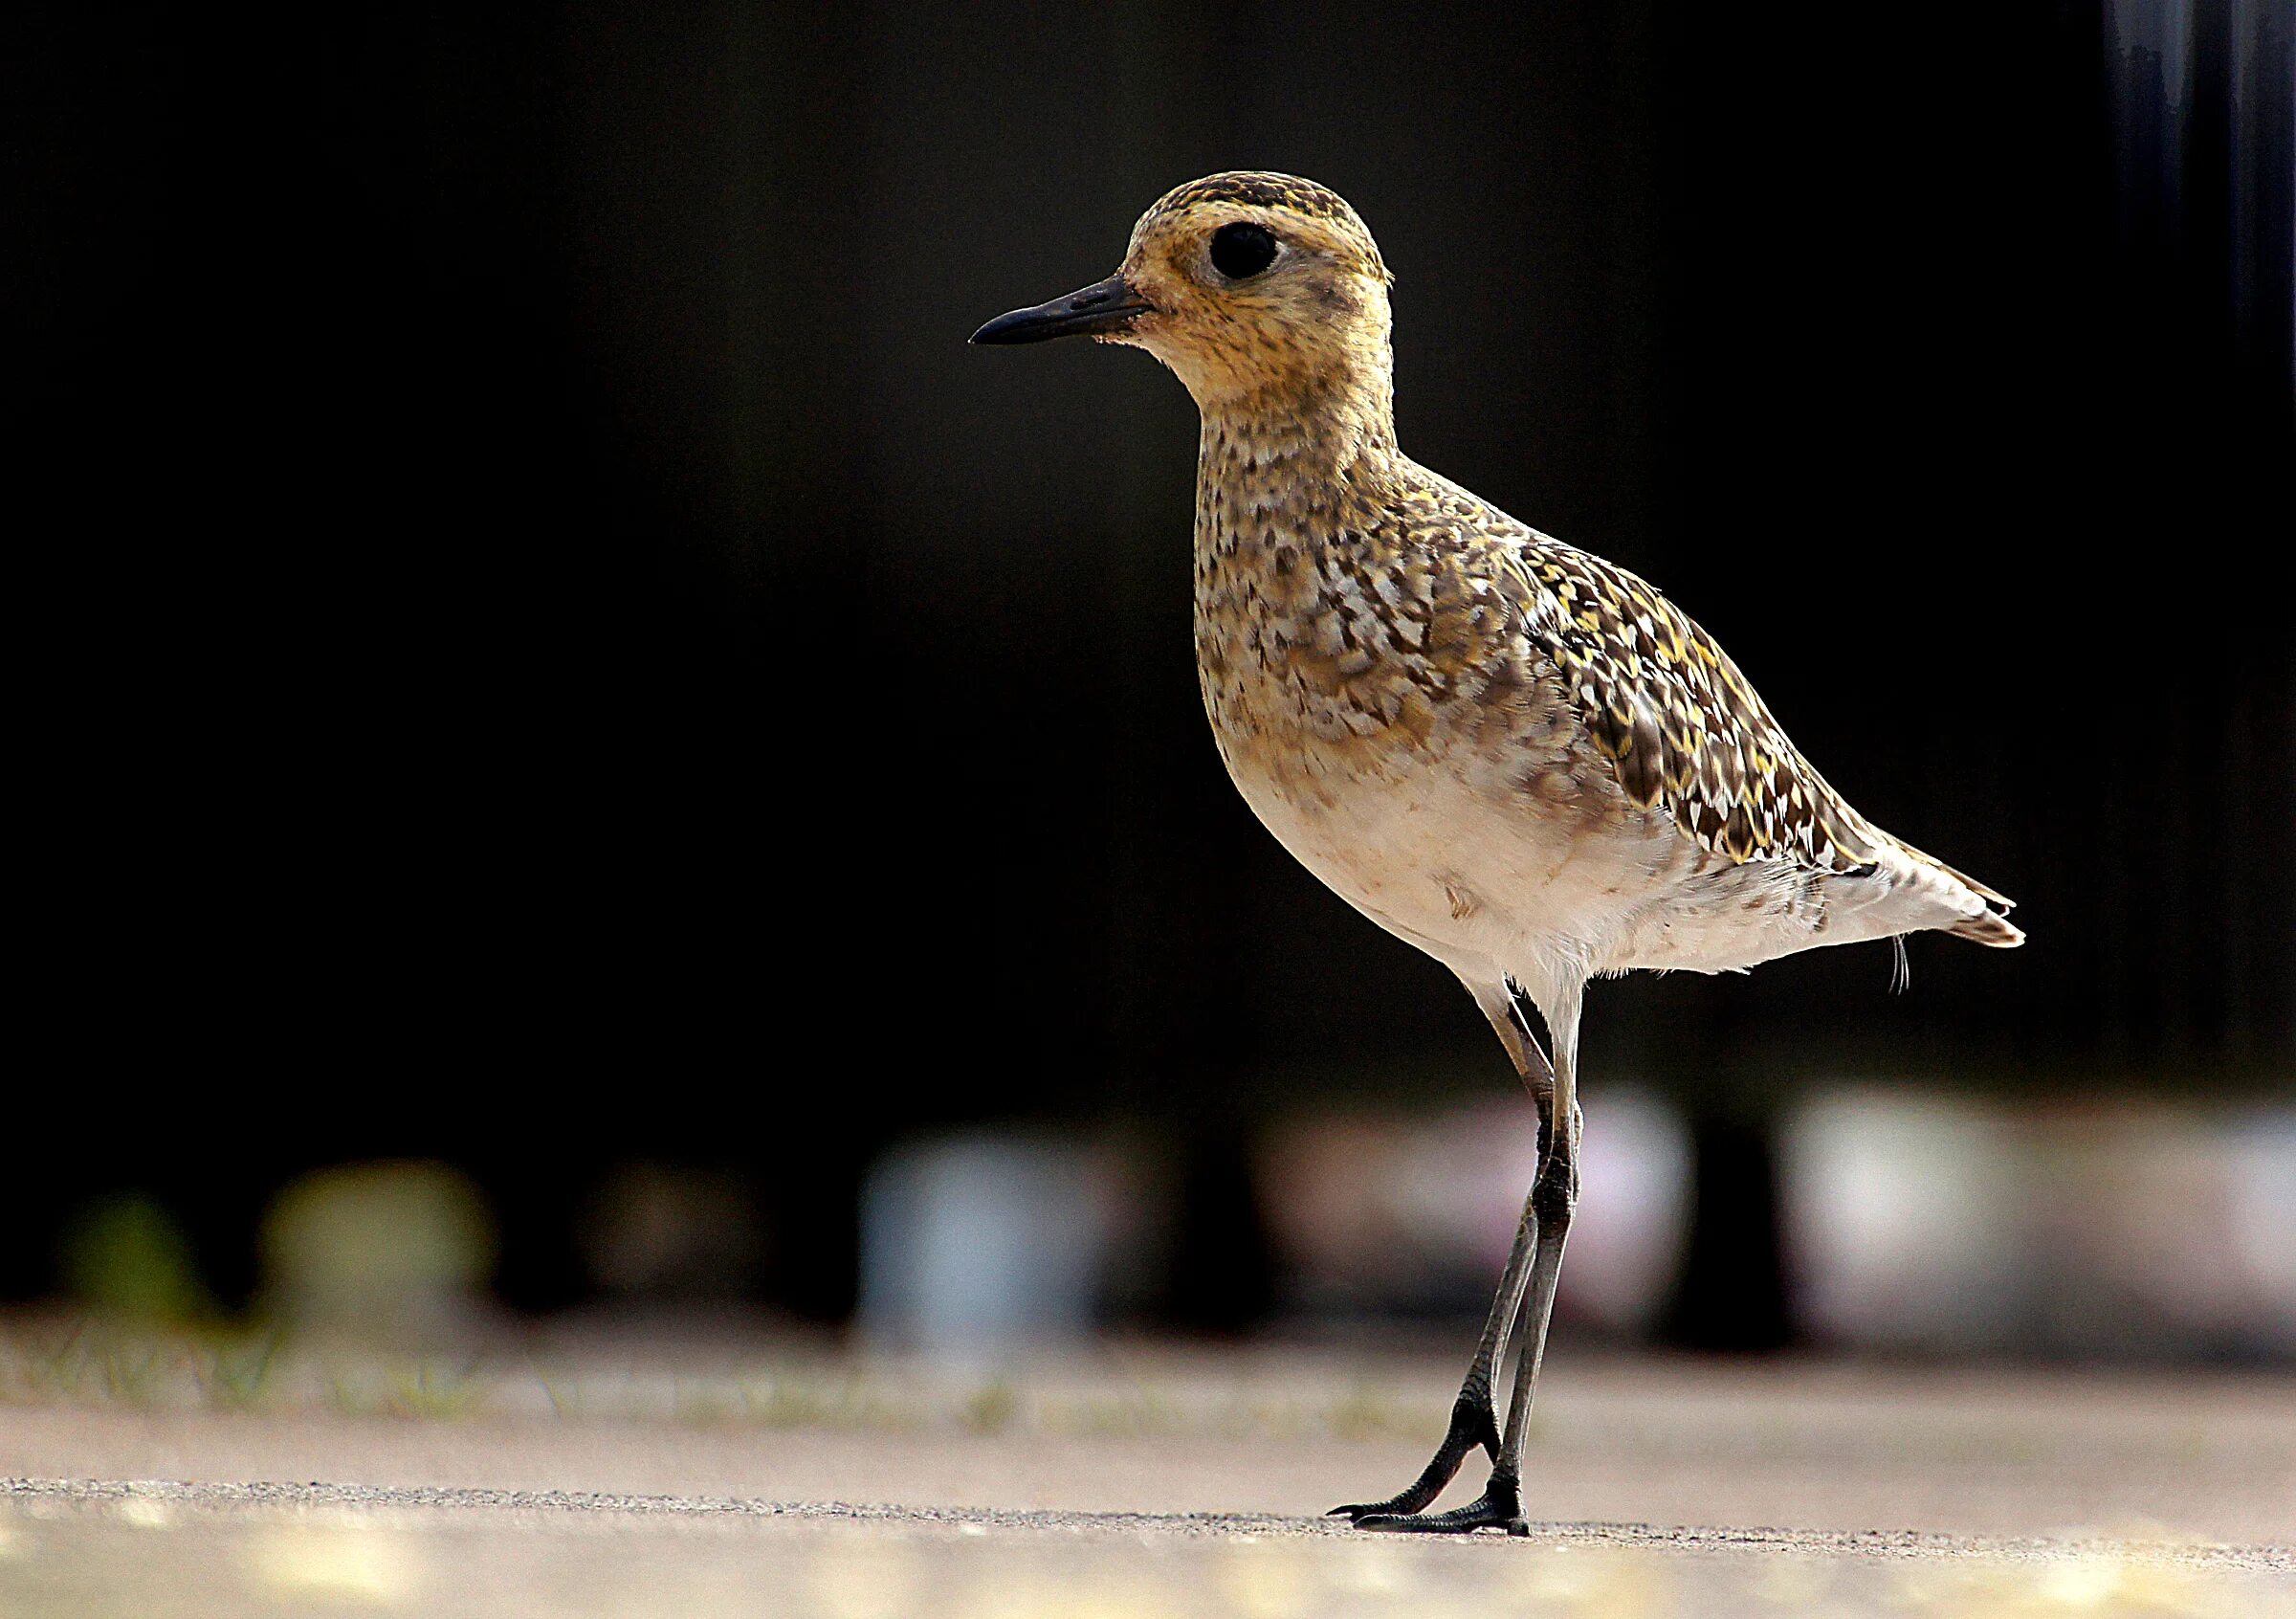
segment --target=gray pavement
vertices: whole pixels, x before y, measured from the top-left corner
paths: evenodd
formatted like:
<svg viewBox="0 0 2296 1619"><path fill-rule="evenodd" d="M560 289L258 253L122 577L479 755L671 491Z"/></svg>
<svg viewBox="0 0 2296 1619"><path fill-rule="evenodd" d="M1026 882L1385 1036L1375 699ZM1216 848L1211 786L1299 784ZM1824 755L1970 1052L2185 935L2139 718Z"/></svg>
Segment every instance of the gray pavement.
<svg viewBox="0 0 2296 1619"><path fill-rule="evenodd" d="M1531 1541L1373 1538L1314 1516L1325 1504L1392 1488L1414 1472L1440 1426L1451 1369L1444 1361L1137 1349L997 1369L872 1362L867 1400L797 1397L854 1386L855 1363L718 1360L671 1369L603 1361L538 1373L553 1393L538 1410L509 1364L453 1414L357 1414L288 1397L254 1414L141 1399L0 1404L0 1614L11 1619L242 1614L1027 1615L1680 1614L2205 1615L2296 1619L2296 1381L2285 1377L1890 1371L1818 1364L1556 1361L1531 1456Z"/></svg>

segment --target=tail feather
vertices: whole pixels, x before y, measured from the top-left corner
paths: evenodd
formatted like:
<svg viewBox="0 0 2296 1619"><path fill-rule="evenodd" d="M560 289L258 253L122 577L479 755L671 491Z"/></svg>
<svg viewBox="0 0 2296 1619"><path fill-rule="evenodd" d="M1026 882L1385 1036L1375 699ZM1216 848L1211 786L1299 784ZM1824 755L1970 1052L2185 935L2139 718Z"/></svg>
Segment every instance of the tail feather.
<svg viewBox="0 0 2296 1619"><path fill-rule="evenodd" d="M2014 907L2015 901L1962 873L1918 851L1907 849L1907 853L1956 881L2000 911L2005 911Z"/></svg>
<svg viewBox="0 0 2296 1619"><path fill-rule="evenodd" d="M1980 904L1973 913L1962 917L1944 929L1952 935L1993 947L2011 948L2025 943L2023 931L2006 920L2005 913L2014 907L2015 901L1919 850L1885 833L1885 837L1912 861L1950 881Z"/></svg>
<svg viewBox="0 0 2296 1619"><path fill-rule="evenodd" d="M1950 935L1990 946L2006 948L2021 945L2026 935L1998 912L1989 909L1977 916L1966 919L1948 929Z"/></svg>

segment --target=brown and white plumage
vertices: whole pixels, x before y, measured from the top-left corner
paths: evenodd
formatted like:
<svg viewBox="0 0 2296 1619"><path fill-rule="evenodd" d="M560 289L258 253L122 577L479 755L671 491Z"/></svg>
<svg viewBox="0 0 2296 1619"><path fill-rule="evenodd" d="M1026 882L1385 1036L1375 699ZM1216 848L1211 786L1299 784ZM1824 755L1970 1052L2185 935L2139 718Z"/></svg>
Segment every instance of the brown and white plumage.
<svg viewBox="0 0 2296 1619"><path fill-rule="evenodd" d="M1187 385L1203 413L1195 528L1195 634L1203 697L1222 756L1246 801L1288 849L1351 904L1450 966L1479 1001L1538 1102L1548 1146L1518 1243L1443 1451L1411 1490L1351 1513L1366 1523L1425 1530L1516 1524L1520 1436L1577 1181L1576 1044L1584 983L1633 968L1734 970L1807 947L1935 929L1994 945L2020 943L2003 898L1873 827L1816 772L1714 639L1640 577L1533 529L1402 454L1394 436L1388 270L1353 208L1322 187L1287 175L1239 171L1189 183L1161 198L1138 222L1119 274L1074 296L993 321L975 340L1006 343L1076 332L1149 349ZM1532 1332L1503 1450L1492 1419L1490 1384L1526 1289ZM1485 1500L1452 1515L1420 1512L1478 1441L1498 1462ZM1518 1018L1517 990L1538 1006L1553 1042L1552 1062Z"/></svg>
<svg viewBox="0 0 2296 1619"><path fill-rule="evenodd" d="M1668 810L1680 831L1708 852L1738 863L1777 862L1834 883L1866 883L1905 893L1907 928L1934 925L1988 944L2014 945L2023 937L2000 916L2012 902L1869 824L1832 788L1794 745L1737 666L1706 631L1637 575L1539 534L1531 536L1512 566L1524 583L1523 626L1576 695L1596 749L1609 762L1622 791L1638 807ZM1951 916L1943 924L1931 920L1923 904Z"/></svg>

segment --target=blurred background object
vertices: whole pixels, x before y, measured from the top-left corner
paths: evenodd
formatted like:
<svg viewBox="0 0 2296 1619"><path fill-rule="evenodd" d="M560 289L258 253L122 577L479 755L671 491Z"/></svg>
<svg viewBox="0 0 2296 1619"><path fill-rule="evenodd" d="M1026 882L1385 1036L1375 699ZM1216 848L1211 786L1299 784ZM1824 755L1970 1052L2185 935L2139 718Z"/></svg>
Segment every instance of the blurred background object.
<svg viewBox="0 0 2296 1619"><path fill-rule="evenodd" d="M1241 165L1310 173L1359 204L1396 272L1405 447L1538 525L1645 573L1726 640L1812 757L1862 808L2019 898L2034 943L2010 960L1924 940L1901 998L1880 947L1597 989L1588 1190L1565 1287L1570 1330L1692 1347L2287 1358L2296 995L2296 644L2272 570L2296 525L2289 220L2296 71L2285 8L2245 0L1836 11L1823 24L1683 6L1084 8L875 8L830 29L796 8L597 3L528 11L340 8L288 31L179 11L33 8L7 53L6 407L28 712L17 748L22 1020L0 1297L71 1297L161 1317L269 1308L449 1323L481 1309L729 1312L937 1342L1121 1328L1232 1333L1476 1313L1529 1170L1529 1112L1457 986L1321 892L1238 804L1206 740L1189 654L1190 403L1142 357L1082 348L1017 366L962 345L981 319L1104 274L1141 208L1181 179Z"/></svg>
<svg viewBox="0 0 2296 1619"><path fill-rule="evenodd" d="M600 1293L612 1299L724 1302L745 1298L754 1292L766 1253L766 1234L760 1226L756 1191L743 1177L727 1171L650 1162L619 1164L605 1174L581 1228L587 1273Z"/></svg>
<svg viewBox="0 0 2296 1619"><path fill-rule="evenodd" d="M914 1142L887 1153L872 1168L864 1187L860 1326L877 1340L934 1350L975 1352L1083 1337L1093 1324L1111 1269L1115 1187L1081 1143L1062 1140L982 1133Z"/></svg>
<svg viewBox="0 0 2296 1619"><path fill-rule="evenodd" d="M1785 1128L1790 1246L1802 1328L1820 1342L1920 1351L2249 1359L2296 1357L2296 1269L2286 1260L2287 1234L2296 1229L2296 1108L2220 1112L2081 1103L2031 1109L1860 1090L1833 1091L1795 1113Z"/></svg>
<svg viewBox="0 0 2296 1619"><path fill-rule="evenodd" d="M263 1302L268 1312L287 1320L366 1335L429 1340L452 1337L479 1323L495 1268L497 1233L482 1192L461 1172L435 1163L379 1162L314 1170L283 1188L264 1213L259 1238Z"/></svg>
<svg viewBox="0 0 2296 1619"><path fill-rule="evenodd" d="M57 1263L63 1287L73 1297L102 1311L131 1320L179 1324L207 1315L213 1307L198 1276L191 1245L167 1211L147 1198L131 1194L101 1199L84 1209L65 1226Z"/></svg>

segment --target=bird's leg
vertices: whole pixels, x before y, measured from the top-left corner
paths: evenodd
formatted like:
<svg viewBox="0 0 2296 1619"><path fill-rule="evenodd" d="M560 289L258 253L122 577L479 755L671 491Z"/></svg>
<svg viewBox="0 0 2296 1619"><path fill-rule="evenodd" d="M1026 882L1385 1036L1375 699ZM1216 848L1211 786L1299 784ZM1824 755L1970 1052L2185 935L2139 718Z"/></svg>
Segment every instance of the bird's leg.
<svg viewBox="0 0 2296 1619"><path fill-rule="evenodd" d="M1329 1516L1347 1516L1360 1524L1371 1519L1415 1514L1435 1498L1457 1474L1468 1454L1480 1445L1496 1460L1502 1449L1492 1387L1513 1320L1520 1307L1538 1243L1538 1229L1532 1202L1527 1200L1503 1276L1473 1360L1452 1408L1448 1428L1438 1449L1420 1475L1401 1492L1382 1501L1344 1505L1331 1509Z"/></svg>
<svg viewBox="0 0 2296 1619"><path fill-rule="evenodd" d="M1502 1448L1493 1397L1495 1380L1533 1270L1540 1240L1535 1184L1526 1202L1502 1277L1473 1359L1452 1408L1448 1428L1435 1454L1416 1480L1397 1495L1381 1501L1338 1506L1329 1513L1357 1520L1416 1514L1433 1500L1453 1478L1468 1454L1480 1445L1496 1460ZM1548 1059L1519 1017L1510 992L1503 987L1490 990L1469 984L1500 1036L1537 1107L1539 1153L1543 1163L1553 1135L1554 1076Z"/></svg>
<svg viewBox="0 0 2296 1619"><path fill-rule="evenodd" d="M1555 1058L1553 1131L1530 1197L1529 1221L1536 1232L1536 1250L1530 1279L1527 1339L1519 1356L1504 1438L1484 1495L1467 1505L1446 1513L1373 1514L1357 1519L1358 1527L1404 1532L1455 1533L1498 1526L1516 1536L1530 1533L1521 1510L1522 1455L1567 1235L1578 1190L1578 1143L1583 1120L1575 1097L1578 995L1574 989L1562 1006L1548 1010Z"/></svg>

